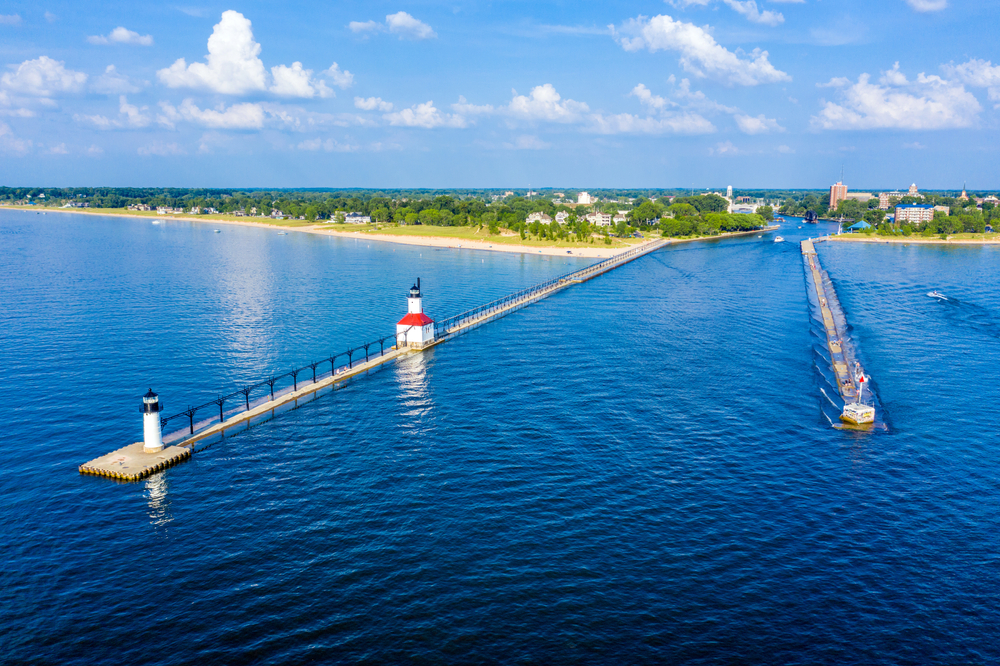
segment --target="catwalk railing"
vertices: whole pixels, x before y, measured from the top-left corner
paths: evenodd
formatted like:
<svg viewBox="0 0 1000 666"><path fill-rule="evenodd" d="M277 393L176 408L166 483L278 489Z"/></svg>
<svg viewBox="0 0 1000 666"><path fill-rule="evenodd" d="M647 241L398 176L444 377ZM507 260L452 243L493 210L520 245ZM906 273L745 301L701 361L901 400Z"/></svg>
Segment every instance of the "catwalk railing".
<svg viewBox="0 0 1000 666"><path fill-rule="evenodd" d="M173 442L219 423L225 422L226 418L266 403L288 393L351 370L355 362L359 363L377 359L406 341L406 336L415 326L307 364L301 367L245 386L196 406L190 406L175 414L161 419L165 443ZM617 265L654 250L665 243L659 242L634 248L593 265L524 289L435 324L435 339L444 338L474 321L491 319L498 315L531 303L563 286L588 279ZM167 426L179 421L184 425L167 433ZM348 363L338 366L338 359L347 358ZM391 340L389 351L385 346Z"/></svg>

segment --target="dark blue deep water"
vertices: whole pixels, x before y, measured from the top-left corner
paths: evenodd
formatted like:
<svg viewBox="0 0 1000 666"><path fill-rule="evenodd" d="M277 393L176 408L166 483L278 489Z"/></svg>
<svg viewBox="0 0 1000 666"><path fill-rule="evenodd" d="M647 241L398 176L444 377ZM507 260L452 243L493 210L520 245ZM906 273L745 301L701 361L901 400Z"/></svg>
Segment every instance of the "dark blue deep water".
<svg viewBox="0 0 1000 666"><path fill-rule="evenodd" d="M819 254L838 289L859 355L872 375L889 430L870 434L833 430L824 367L797 243L753 237L675 245L401 362L198 453L190 461L136 484L79 476L77 465L142 437L138 397L153 385L171 412L393 330L413 278L422 276L428 313L439 318L581 266L585 260L419 248L229 227L214 235L211 225L0 211L0 558L0 661L7 663L753 663L851 664L996 663L1000 658L1000 478L996 416L1000 359L1000 249L821 244ZM781 232L791 242L816 231L790 222Z"/></svg>

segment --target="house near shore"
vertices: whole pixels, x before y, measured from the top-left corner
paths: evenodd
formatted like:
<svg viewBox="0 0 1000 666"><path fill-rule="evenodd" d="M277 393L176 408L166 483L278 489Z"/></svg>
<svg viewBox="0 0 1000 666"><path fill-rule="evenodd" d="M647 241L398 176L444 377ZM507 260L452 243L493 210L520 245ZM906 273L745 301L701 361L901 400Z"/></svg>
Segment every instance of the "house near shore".
<svg viewBox="0 0 1000 666"><path fill-rule="evenodd" d="M369 215L365 215L359 212L351 212L344 215L344 223L351 224L371 224L371 218Z"/></svg>
<svg viewBox="0 0 1000 666"><path fill-rule="evenodd" d="M548 215L544 213L539 212L535 212L528 215L526 219L526 223L531 224L535 222L539 222L544 224L548 224L552 222L552 218Z"/></svg>
<svg viewBox="0 0 1000 666"><path fill-rule="evenodd" d="M567 223L570 213L563 211L561 211L556 213L555 217L555 221L561 225L563 225Z"/></svg>

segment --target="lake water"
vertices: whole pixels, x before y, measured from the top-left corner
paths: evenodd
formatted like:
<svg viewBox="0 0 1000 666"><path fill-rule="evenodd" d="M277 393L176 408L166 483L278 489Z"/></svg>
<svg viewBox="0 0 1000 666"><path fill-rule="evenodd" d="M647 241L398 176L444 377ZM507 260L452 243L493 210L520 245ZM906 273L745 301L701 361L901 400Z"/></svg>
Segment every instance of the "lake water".
<svg viewBox="0 0 1000 666"><path fill-rule="evenodd" d="M196 454L190 461L135 484L78 475L77 465L141 437L140 396L152 385L171 412L392 331L414 278L422 277L426 311L437 319L584 265L581 259L421 248L227 226L217 235L210 224L0 211L0 421L4 428L0 476L2 661L13 663L647 663L988 663L1000 660L998 442L994 424L1000 344L1000 249L821 244L818 252L837 287L859 355L872 376L889 429L870 434L831 429L828 378L796 241L819 230L792 220L781 229L785 244L758 237L676 244L401 362Z"/></svg>

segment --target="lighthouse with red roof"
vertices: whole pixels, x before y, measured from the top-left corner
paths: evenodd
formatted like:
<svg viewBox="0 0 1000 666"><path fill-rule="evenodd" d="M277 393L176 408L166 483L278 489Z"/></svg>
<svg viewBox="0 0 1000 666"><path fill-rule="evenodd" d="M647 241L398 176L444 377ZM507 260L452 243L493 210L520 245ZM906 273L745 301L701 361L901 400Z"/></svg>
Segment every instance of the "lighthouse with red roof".
<svg viewBox="0 0 1000 666"><path fill-rule="evenodd" d="M434 321L423 312L420 285L420 277L411 289L408 298L408 314L397 323L397 345L401 347L406 346L416 348L423 348L434 341Z"/></svg>

